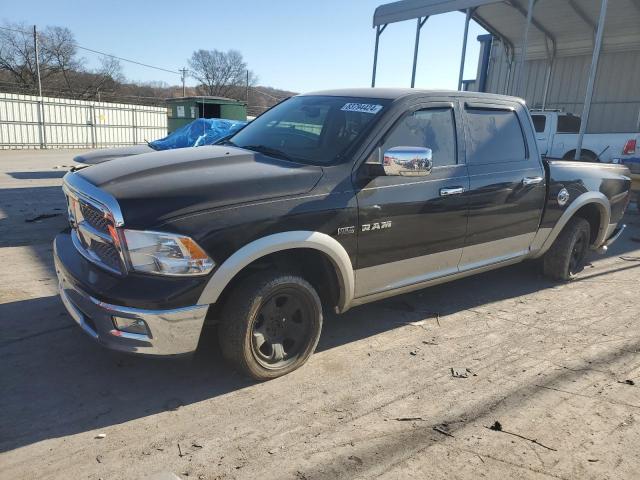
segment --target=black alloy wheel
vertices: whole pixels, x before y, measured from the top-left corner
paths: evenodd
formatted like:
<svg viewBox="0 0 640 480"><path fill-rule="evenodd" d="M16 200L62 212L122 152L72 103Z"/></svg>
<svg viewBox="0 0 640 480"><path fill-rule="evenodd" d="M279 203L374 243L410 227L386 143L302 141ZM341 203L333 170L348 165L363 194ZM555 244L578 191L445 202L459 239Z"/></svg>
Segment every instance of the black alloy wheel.
<svg viewBox="0 0 640 480"><path fill-rule="evenodd" d="M298 274L274 271L257 273L239 280L237 285L231 292L222 309L219 330L219 340L223 356L239 371L258 380L267 380L284 375L302 366L313 353L320 337L323 319L321 301L313 286Z"/></svg>
<svg viewBox="0 0 640 480"><path fill-rule="evenodd" d="M582 230L575 240L571 253L569 264L569 274L572 276L583 270L585 263L588 246L588 235Z"/></svg>
<svg viewBox="0 0 640 480"><path fill-rule="evenodd" d="M257 362L267 369L279 369L297 360L311 340L312 336L312 319L314 308L311 298L295 288L283 287L274 293L262 303L254 318L252 326L252 352Z"/></svg>

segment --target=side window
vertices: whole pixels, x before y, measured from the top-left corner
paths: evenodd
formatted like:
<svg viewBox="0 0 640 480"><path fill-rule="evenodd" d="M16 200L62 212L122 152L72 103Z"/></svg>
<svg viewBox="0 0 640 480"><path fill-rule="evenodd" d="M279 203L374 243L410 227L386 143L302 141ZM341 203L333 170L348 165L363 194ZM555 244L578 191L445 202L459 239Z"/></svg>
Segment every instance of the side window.
<svg viewBox="0 0 640 480"><path fill-rule="evenodd" d="M449 108L434 108L416 111L402 118L387 135L382 146L383 151L399 146L426 147L431 149L433 154L433 167L457 164L455 124L453 110Z"/></svg>
<svg viewBox="0 0 640 480"><path fill-rule="evenodd" d="M532 115L532 118L534 126L535 132L539 133L543 133L546 127L546 116L544 115Z"/></svg>
<svg viewBox="0 0 640 480"><path fill-rule="evenodd" d="M580 117L571 115L558 115L558 120L557 133L579 133L581 121Z"/></svg>
<svg viewBox="0 0 640 480"><path fill-rule="evenodd" d="M522 161L526 159L526 147L520 123L515 112L498 110L480 109L466 109L468 127L467 144L467 163L472 164L485 164Z"/></svg>

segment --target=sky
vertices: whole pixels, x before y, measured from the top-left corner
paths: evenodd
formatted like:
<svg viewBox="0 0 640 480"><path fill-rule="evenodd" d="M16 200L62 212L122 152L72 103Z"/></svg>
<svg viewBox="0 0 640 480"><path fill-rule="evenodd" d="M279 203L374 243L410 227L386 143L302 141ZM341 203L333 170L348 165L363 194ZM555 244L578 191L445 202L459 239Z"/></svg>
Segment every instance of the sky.
<svg viewBox="0 0 640 480"><path fill-rule="evenodd" d="M23 22L43 28L48 25L69 27L79 45L172 70L188 67L188 59L196 49L240 50L250 69L258 76L258 84L297 92L346 87L370 86L375 35L372 25L373 11L386 0L268 0L249 0L194 2L123 0L92 2L73 0L31 0L27 2L0 0L0 21ZM464 25L464 14L457 12L432 17L426 22L421 34L415 87L456 89ZM389 25L381 36L376 87L410 87L416 23L412 20ZM163 81L173 85L180 84L180 74L173 74L122 62L123 72L128 80L140 82ZM476 36L487 32L471 22L464 78L475 78L479 46ZM97 65L96 55L84 51L80 53L93 65ZM187 85L195 85L195 81L188 78Z"/></svg>

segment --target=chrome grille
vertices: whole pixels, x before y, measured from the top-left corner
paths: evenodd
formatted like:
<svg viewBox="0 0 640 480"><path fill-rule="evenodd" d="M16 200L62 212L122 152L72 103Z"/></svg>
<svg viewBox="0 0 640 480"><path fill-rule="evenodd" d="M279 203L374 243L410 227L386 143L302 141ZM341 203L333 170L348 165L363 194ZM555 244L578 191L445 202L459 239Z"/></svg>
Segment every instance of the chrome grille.
<svg viewBox="0 0 640 480"><path fill-rule="evenodd" d="M80 202L80 208L82 217L92 226L97 229L103 232L108 233L108 227L111 223L105 216L104 212L98 209L87 203Z"/></svg>
<svg viewBox="0 0 640 480"><path fill-rule="evenodd" d="M85 258L106 270L121 275L127 272L122 253L119 248L119 240L113 238L112 234L118 235L113 216L109 209L82 192L69 188L65 185L63 189L67 199L69 221L72 228L72 237L75 247Z"/></svg>
<svg viewBox="0 0 640 480"><path fill-rule="evenodd" d="M114 246L110 244L102 243L91 241L89 248L100 258L103 263L115 270L121 271L120 256L118 250Z"/></svg>

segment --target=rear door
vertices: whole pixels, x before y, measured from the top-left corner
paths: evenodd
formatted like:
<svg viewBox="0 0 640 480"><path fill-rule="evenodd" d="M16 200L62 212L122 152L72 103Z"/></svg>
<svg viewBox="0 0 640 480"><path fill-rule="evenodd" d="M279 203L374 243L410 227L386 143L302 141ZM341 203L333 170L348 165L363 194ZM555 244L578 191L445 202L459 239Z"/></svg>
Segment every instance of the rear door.
<svg viewBox="0 0 640 480"><path fill-rule="evenodd" d="M463 107L466 133L466 159L470 178L468 230L460 266L461 271L501 262L527 253L539 225L546 196L545 174L535 143L535 139L527 113L523 106L517 103L497 103L465 102Z"/></svg>
<svg viewBox="0 0 640 480"><path fill-rule="evenodd" d="M359 176L357 197L359 210L358 241L358 255L356 275L356 297L363 297L457 272L467 228L467 201L464 194L468 189L468 175L464 162L463 145L456 132L462 130L460 113L452 102L429 102L416 105L398 119L376 144L384 151L396 146L429 147L433 152L433 167L430 174L422 177L388 176L383 174ZM361 165L366 172L368 165Z"/></svg>

